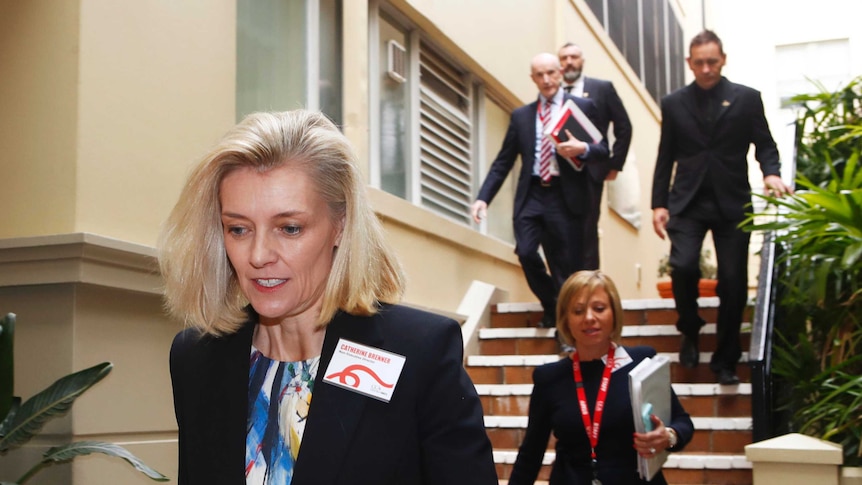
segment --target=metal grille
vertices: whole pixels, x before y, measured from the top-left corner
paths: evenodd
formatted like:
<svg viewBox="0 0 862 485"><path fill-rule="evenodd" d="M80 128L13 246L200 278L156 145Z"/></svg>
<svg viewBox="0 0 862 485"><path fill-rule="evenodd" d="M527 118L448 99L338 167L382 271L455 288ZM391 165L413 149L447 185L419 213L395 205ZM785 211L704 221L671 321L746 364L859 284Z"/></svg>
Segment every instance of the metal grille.
<svg viewBox="0 0 862 485"><path fill-rule="evenodd" d="M421 204L437 213L466 224L470 224L469 207L472 201L472 173L471 169L473 128L471 116L472 84L470 76L442 58L422 42L420 52L420 196Z"/></svg>

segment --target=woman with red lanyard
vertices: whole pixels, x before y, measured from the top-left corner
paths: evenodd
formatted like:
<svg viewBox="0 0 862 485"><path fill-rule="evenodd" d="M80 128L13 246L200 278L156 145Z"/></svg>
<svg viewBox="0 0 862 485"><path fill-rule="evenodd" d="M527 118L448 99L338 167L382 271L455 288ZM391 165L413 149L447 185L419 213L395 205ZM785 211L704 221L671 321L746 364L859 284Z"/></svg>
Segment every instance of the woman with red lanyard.
<svg viewBox="0 0 862 485"><path fill-rule="evenodd" d="M670 423L663 423L656 416L652 417L653 431L641 434L635 433L627 374L643 359L657 355L651 346L625 347L618 345L623 325L623 315L619 296L612 279L598 271L580 271L569 277L560 290L557 307L557 331L563 342L575 348L570 357L536 368L533 375L534 387L530 402L528 426L509 480L509 485L529 485L534 483L540 470L551 432L556 436L556 457L549 480L549 485L590 485L667 484L661 472L648 482L640 480L637 469L637 456L651 457L660 450L680 451L691 439L694 431L692 421L672 391L672 417Z"/></svg>

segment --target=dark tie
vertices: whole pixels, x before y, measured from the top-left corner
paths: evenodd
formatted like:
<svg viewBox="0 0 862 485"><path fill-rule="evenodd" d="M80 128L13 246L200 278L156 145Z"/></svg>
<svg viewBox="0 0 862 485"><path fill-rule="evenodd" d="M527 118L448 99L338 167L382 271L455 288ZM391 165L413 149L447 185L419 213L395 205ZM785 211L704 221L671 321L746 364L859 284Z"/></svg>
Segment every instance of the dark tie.
<svg viewBox="0 0 862 485"><path fill-rule="evenodd" d="M563 87L567 94L568 93L570 94L573 88L573 85L568 85Z"/></svg>

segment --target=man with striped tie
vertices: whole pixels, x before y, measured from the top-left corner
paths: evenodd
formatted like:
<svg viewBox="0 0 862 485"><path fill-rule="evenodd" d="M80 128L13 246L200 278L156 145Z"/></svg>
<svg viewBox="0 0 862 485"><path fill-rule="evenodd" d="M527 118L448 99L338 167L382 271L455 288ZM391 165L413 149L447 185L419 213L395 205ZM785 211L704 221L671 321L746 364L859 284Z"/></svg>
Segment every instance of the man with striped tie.
<svg viewBox="0 0 862 485"><path fill-rule="evenodd" d="M538 99L513 111L501 149L493 162L471 210L474 221L478 223L486 216L487 208L512 169L519 155L522 162L515 195L513 223L516 246L515 250L530 288L543 306L544 314L539 326L550 328L555 326L555 311L557 294L561 285L570 274L584 268L582 249L583 233L583 221L589 206L587 189L588 175L586 171L578 171L566 159L576 159L588 163L600 163L608 159L609 150L606 138L597 143L591 143L577 139L569 133L568 141L555 145L544 135L547 124L567 100L571 100L598 126L598 113L592 101L567 95L560 88L562 74L559 59L549 52L535 55L531 62L531 78L539 90ZM540 245L547 261L547 268L539 253Z"/></svg>

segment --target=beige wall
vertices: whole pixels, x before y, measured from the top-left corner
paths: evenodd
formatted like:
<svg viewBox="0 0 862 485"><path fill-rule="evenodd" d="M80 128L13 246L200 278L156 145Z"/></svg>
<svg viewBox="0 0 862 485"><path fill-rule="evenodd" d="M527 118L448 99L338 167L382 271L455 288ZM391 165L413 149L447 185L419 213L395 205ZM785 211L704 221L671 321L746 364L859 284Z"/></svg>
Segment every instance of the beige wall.
<svg viewBox="0 0 862 485"><path fill-rule="evenodd" d="M198 158L235 120L235 1L161 2L157 1L119 2L100 0L84 0L81 7L79 102L77 162L78 212L75 230L118 237L134 242L153 244L159 226L172 206L190 163Z"/></svg>
<svg viewBox="0 0 862 485"><path fill-rule="evenodd" d="M152 245L160 225L170 209L190 164L203 154L234 121L235 2L198 2L27 1L4 0L0 5L0 64L4 65L0 93L0 105L4 106L4 116L0 120L0 143L5 149L0 164L5 184L0 196L4 214L0 238L76 232L89 232Z"/></svg>
<svg viewBox="0 0 862 485"><path fill-rule="evenodd" d="M74 230L76 185L75 180L77 99L76 95L78 72L77 64L79 13L78 2L0 0L0 65L2 69L0 80L0 147L4 148L0 162L0 204L3 222L0 226L0 237L67 232Z"/></svg>

